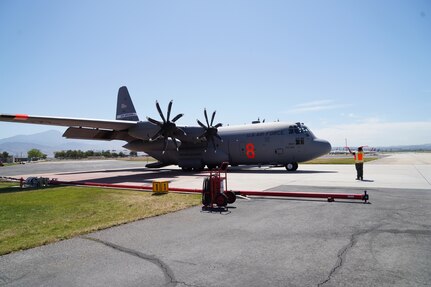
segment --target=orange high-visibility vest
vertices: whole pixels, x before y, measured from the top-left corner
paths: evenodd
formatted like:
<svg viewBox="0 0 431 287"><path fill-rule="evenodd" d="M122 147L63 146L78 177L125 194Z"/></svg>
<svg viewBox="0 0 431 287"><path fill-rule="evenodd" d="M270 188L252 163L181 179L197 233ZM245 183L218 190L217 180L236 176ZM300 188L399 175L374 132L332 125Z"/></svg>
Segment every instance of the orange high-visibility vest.
<svg viewBox="0 0 431 287"><path fill-rule="evenodd" d="M354 156L355 162L356 163L363 163L364 161L364 153L362 152L356 152Z"/></svg>

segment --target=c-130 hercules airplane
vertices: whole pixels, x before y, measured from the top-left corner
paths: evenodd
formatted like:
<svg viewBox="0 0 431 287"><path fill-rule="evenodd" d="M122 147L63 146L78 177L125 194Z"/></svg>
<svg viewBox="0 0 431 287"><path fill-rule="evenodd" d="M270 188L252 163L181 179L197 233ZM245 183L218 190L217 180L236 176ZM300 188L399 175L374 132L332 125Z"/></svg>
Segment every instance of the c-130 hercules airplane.
<svg viewBox="0 0 431 287"><path fill-rule="evenodd" d="M204 113L206 125L197 119L198 126L177 126L175 122L184 115L180 114L171 119L172 100L168 105L166 118L156 100L156 105L161 121L147 117L147 121L140 122L126 86L119 88L118 94L116 120L107 120L76 118L36 116L20 114L0 114L0 121L22 123L63 126L70 127L64 132L63 137L74 139L99 140L123 140L128 143L123 147L133 151L142 151L155 158L158 162L147 164L149 168L158 168L170 165L177 165L186 171L204 169L205 165L212 169L224 162L229 162L231 166L244 165L270 165L285 166L288 171L295 171L298 167L298 163L310 160L331 152L331 146L328 141L316 138L314 134L303 124L298 122L294 124L278 122L256 123L239 126L227 126L223 127L221 123L214 125L215 111L213 112L210 121L205 108Z"/></svg>

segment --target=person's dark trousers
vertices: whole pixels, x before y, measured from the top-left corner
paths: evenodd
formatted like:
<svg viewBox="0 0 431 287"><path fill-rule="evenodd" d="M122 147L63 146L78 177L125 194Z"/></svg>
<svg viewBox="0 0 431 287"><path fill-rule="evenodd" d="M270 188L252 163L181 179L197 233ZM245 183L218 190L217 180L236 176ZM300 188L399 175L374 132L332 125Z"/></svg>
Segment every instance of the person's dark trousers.
<svg viewBox="0 0 431 287"><path fill-rule="evenodd" d="M355 179L360 180L358 179L363 180L363 163L355 163L355 165L357 173L357 178Z"/></svg>

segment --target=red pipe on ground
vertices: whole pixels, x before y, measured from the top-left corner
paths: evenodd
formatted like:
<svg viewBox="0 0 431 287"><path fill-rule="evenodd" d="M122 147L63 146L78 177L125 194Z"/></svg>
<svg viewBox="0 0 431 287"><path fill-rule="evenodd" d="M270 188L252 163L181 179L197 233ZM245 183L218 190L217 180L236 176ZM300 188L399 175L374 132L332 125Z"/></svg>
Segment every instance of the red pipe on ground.
<svg viewBox="0 0 431 287"><path fill-rule="evenodd" d="M366 191L362 194L333 193L324 193L290 192L268 191L234 191L236 195L249 196L257 196L280 197L289 197L312 198L325 198L329 201L333 201L335 199L362 200L366 203L370 199ZM93 186L114 188L137 189L148 190L152 190L153 186L118 184L97 183L93 182L73 182L55 181L51 181L51 184L83 185L88 186ZM202 193L202 189L179 188L169 187L170 192Z"/></svg>
<svg viewBox="0 0 431 287"><path fill-rule="evenodd" d="M289 192L267 191L239 191L239 195L255 196L259 196L282 197L294 197L317 198L322 198L345 199L349 199L364 200L364 194L355 194L333 193L318 193L296 192Z"/></svg>

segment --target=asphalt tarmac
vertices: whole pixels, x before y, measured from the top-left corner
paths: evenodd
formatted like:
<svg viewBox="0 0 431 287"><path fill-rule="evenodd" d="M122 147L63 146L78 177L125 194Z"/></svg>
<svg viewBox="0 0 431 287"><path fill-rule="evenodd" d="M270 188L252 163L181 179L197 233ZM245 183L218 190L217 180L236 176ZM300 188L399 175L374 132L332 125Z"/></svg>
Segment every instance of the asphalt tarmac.
<svg viewBox="0 0 431 287"><path fill-rule="evenodd" d="M417 154L411 154L410 160L392 155L393 162L365 164L365 181L356 181L354 167L350 165L301 165L297 173L288 173L280 168L264 168L232 169L228 176L228 189L359 193L368 190L371 204L338 200L332 203L318 199L291 199L253 198L249 200L237 200L227 212L205 212L197 207L112 228L52 244L0 257L0 286L429 286L431 279L431 174L430 155L420 155L421 163L416 161ZM141 185L150 183L154 177L169 180L171 186L178 187L201 188L203 174L185 174L173 167L157 171L146 169L135 163L106 161L102 163L86 162L59 164L45 164L51 168L26 165L0 170L1 176L43 175L66 180L79 179Z"/></svg>

